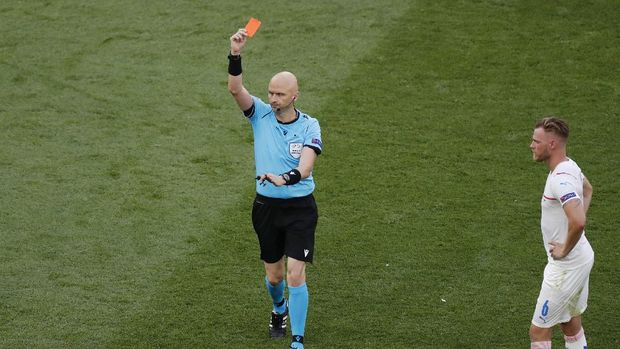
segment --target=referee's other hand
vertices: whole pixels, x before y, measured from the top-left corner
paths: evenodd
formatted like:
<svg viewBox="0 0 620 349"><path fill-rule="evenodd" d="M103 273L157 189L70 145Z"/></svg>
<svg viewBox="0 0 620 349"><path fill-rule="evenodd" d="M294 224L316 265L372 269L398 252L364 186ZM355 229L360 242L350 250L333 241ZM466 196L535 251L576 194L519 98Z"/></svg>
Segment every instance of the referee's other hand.
<svg viewBox="0 0 620 349"><path fill-rule="evenodd" d="M275 175L271 173L265 173L267 174L260 175L255 178L259 181L259 184L264 185L266 185L266 182L270 182L276 186L281 186L287 183L286 182L280 175Z"/></svg>

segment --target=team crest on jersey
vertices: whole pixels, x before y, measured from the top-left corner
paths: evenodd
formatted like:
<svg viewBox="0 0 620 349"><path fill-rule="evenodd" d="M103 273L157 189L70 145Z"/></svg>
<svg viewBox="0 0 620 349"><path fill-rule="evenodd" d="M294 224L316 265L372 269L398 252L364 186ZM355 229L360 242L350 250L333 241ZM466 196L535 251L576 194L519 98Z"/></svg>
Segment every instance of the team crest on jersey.
<svg viewBox="0 0 620 349"><path fill-rule="evenodd" d="M303 143L289 143L289 152L292 157L297 159L300 158L302 151L303 147Z"/></svg>

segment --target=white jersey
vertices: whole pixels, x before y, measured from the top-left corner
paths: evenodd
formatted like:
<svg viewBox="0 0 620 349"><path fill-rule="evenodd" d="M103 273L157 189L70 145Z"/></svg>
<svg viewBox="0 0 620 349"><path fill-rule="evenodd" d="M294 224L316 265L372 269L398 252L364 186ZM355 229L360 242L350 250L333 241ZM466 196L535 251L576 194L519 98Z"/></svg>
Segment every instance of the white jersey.
<svg viewBox="0 0 620 349"><path fill-rule="evenodd" d="M549 173L546 183L541 203L541 228L545 250L548 256L548 260L550 264L555 264L564 268L571 269L585 264L591 262L594 257L593 251L585 235L585 230L582 234L580 239L573 249L566 257L559 260L554 260L549 253L550 242L555 241L562 243L566 241L568 226L568 219L563 209L563 205L572 200L582 200L583 194L583 185L584 177L578 165L573 160L569 159L558 164L553 171Z"/></svg>

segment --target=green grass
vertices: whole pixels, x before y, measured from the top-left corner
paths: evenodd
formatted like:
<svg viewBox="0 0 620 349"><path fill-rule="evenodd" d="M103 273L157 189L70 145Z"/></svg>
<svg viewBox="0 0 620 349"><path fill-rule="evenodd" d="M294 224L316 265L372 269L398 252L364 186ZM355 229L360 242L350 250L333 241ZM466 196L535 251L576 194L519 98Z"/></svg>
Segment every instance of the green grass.
<svg viewBox="0 0 620 349"><path fill-rule="evenodd" d="M534 121L547 114L563 115L571 124L570 154L582 167L595 188L587 232L596 254L584 323L590 347L618 348L620 312L618 230L620 148L616 137L620 132L619 4L615 1L563 2L507 1L363 1L273 3L212 1L208 2L6 2L0 8L0 348L285 348L287 342L265 339L269 306L249 214L254 185L251 131L226 89L228 37L252 15L264 22L244 53L244 78L251 92L264 98L268 79L279 70L295 71L301 83L300 108L321 120L325 149L315 168L320 216L315 262L308 270L311 303L306 338L308 348L521 348L529 345L527 333L545 263L539 228L539 201L547 169L531 160L528 146ZM553 347L564 344L557 330Z"/></svg>

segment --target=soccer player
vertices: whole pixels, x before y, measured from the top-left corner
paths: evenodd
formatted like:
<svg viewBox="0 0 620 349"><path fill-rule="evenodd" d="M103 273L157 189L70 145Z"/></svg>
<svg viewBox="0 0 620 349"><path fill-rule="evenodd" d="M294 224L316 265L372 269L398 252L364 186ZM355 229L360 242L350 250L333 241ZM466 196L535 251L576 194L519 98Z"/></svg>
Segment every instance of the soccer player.
<svg viewBox="0 0 620 349"><path fill-rule="evenodd" d="M534 161L546 163L549 172L541 201L542 210L541 225L544 245L548 258L543 280L529 333L531 342L531 348L551 348L552 328L558 323L564 335L566 349L583 349L587 347L581 316L587 306L589 276L594 260L594 253L585 235L586 215L591 201L593 190L591 185L577 164L566 155L566 147L569 134L568 124L563 120L555 117L546 117L536 123L530 146Z"/></svg>
<svg viewBox="0 0 620 349"><path fill-rule="evenodd" d="M273 303L269 332L271 337L282 337L286 335L287 318L290 318L292 339L290 348L303 349L304 335L309 299L305 269L306 263L313 260L314 239L318 216L317 208L313 195L315 184L312 176L313 166L322 149L320 129L318 121L295 108L295 102L299 95L297 79L291 72L278 72L270 81L268 87L268 104L248 92L242 83L241 51L247 40L246 29L239 29L230 39L228 89L252 126L254 138L254 150L256 170L256 197L253 204L252 221L259 240L260 254L266 271L265 284ZM285 297L286 282L288 282L288 303Z"/></svg>

